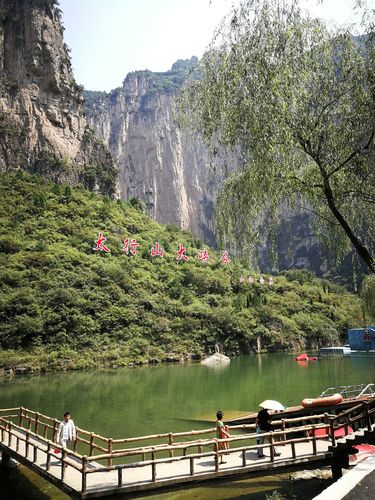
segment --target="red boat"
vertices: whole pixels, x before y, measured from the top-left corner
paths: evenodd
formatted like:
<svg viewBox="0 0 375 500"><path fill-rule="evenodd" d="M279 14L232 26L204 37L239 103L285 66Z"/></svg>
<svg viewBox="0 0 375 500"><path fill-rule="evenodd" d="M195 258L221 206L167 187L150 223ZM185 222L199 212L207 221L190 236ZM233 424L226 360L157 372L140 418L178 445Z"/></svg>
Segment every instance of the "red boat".
<svg viewBox="0 0 375 500"><path fill-rule="evenodd" d="M296 361L308 361L308 357L306 353L304 353L299 355L295 357Z"/></svg>
<svg viewBox="0 0 375 500"><path fill-rule="evenodd" d="M318 360L318 357L316 356L309 356L305 353L303 353L295 357L296 361L314 361Z"/></svg>

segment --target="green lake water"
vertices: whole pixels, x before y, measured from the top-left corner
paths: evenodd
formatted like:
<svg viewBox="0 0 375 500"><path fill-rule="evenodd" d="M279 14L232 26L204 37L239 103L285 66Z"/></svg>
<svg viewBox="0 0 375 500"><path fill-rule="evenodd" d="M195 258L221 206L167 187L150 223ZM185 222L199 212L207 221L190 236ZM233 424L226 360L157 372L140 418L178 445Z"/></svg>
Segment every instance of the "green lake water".
<svg viewBox="0 0 375 500"><path fill-rule="evenodd" d="M317 362L298 364L292 354L266 354L258 356L244 356L234 359L225 367L207 367L199 364L183 365L166 365L83 372L75 372L19 377L0 383L0 408L22 406L59 419L65 410L69 410L77 426L113 438L206 428L214 422L216 410L223 409L226 418L259 410L258 404L265 399L277 399L287 406L299 404L304 397L316 397L328 386L375 382L375 356L371 353L356 353L349 356L323 357ZM217 482L209 486L184 489L176 492L159 494L158 498L180 499L201 498L206 499L245 498L262 498L276 489L288 486L285 477L268 477L263 479ZM17 499L62 499L67 497L27 470L20 468L0 477L0 497ZM300 498L313 498L304 492ZM299 497L296 490L293 494Z"/></svg>

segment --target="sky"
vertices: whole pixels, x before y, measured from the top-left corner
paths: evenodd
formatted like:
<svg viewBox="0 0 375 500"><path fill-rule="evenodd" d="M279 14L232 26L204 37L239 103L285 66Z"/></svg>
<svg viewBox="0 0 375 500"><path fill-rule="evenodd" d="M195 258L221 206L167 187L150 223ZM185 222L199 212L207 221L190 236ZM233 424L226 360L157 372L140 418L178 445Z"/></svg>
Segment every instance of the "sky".
<svg viewBox="0 0 375 500"><path fill-rule="evenodd" d="M73 71L77 82L89 90L102 90L109 91L121 85L127 74L132 71L148 69L152 71L168 71L176 60L190 58L194 55L201 57L211 40L215 28L237 0L59 0L64 28L64 39L71 50ZM354 0L325 0L321 3L317 0L302 0L302 5L315 15L340 24L350 20ZM375 0L370 0L371 5Z"/></svg>

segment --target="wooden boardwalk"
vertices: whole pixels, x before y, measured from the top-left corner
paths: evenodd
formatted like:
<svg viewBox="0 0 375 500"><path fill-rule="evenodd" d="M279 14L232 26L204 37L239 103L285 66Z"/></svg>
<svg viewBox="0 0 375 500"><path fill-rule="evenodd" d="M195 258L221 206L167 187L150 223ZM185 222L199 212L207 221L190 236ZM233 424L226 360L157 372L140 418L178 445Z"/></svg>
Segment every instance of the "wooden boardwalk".
<svg viewBox="0 0 375 500"><path fill-rule="evenodd" d="M73 450L66 450L56 456L54 442L58 424L57 420L23 408L0 410L0 446L4 463L10 457L27 466L74 498L92 498L122 493L147 491L201 481L252 474L261 475L331 464L337 470L346 464L344 460L354 443L363 442L375 434L375 400L357 406L339 415L333 416L326 414L282 420L280 429L268 434L271 442L276 444L280 456L274 454L271 443L264 444L265 458L257 458L256 436L253 425L231 426L230 450L219 450L220 440L213 438L214 429L112 440L78 428L78 438ZM350 426L357 426L357 431L341 440L336 440L335 431L342 429L347 432ZM225 463L220 464L222 454ZM86 455L82 454L82 450L87 451Z"/></svg>

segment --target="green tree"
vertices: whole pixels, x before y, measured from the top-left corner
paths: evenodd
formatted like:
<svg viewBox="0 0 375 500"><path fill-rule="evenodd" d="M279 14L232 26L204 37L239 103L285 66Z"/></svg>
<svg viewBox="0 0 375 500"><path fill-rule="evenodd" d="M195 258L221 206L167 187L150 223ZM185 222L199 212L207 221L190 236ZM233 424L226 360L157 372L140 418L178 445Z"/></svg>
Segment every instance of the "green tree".
<svg viewBox="0 0 375 500"><path fill-rule="evenodd" d="M367 276L364 280L362 284L361 291L361 296L363 304L362 306L363 318L366 327L366 323L370 321L375 321L375 276L371 275L372 276Z"/></svg>
<svg viewBox="0 0 375 500"><path fill-rule="evenodd" d="M287 201L292 207L299 206L313 213L318 235L342 258L353 248L371 271L375 273L374 250L374 233L369 233L375 222L374 116L375 108L375 52L372 36L353 37L346 29L331 31L320 21L301 11L297 0L286 2L279 0L243 0L217 31L210 49L201 60L201 79L190 82L180 98L185 119L191 117L205 139L233 150L240 158L242 169L231 175L225 183L218 204L218 227L221 239L229 240L244 234L251 240L256 234L256 216L267 213L267 222L277 221L281 204ZM367 26L373 22L367 18Z"/></svg>

